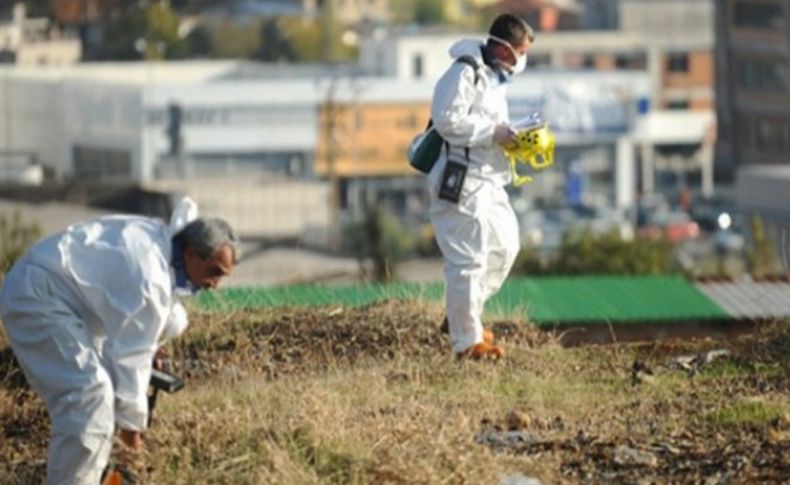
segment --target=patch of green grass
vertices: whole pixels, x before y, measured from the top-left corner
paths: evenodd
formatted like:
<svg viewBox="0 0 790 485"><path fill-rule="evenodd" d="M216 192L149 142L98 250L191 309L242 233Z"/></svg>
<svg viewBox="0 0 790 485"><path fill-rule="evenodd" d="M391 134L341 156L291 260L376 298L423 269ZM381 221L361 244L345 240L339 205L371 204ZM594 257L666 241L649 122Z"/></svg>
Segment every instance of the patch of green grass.
<svg viewBox="0 0 790 485"><path fill-rule="evenodd" d="M669 392L686 391L691 383L690 379L685 372L668 372L666 373L660 373L656 376L653 387L662 391L662 393Z"/></svg>
<svg viewBox="0 0 790 485"><path fill-rule="evenodd" d="M290 436L288 442L288 448L293 457L298 461L303 463L316 474L319 479L324 483L352 484L359 483L364 483L366 465L365 461L349 452L341 451L343 447L338 443L319 443L310 431L304 428L297 428Z"/></svg>
<svg viewBox="0 0 790 485"><path fill-rule="evenodd" d="M761 425L773 420L779 418L789 411L790 407L784 403L778 403L752 399L754 400L742 400L723 407L706 415L708 421L716 425Z"/></svg>
<svg viewBox="0 0 790 485"><path fill-rule="evenodd" d="M703 369L699 377L702 379L711 378L729 378L742 376L752 372L752 367L742 362L730 361L720 361L722 362L715 363Z"/></svg>

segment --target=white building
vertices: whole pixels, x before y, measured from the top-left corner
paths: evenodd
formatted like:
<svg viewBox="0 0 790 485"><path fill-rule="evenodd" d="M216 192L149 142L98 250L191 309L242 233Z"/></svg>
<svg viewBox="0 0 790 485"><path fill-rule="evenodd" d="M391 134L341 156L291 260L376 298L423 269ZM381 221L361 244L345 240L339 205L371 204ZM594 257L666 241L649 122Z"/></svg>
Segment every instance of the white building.
<svg viewBox="0 0 790 485"><path fill-rule="evenodd" d="M10 22L0 23L0 62L8 62L23 66L67 65L79 62L82 52L82 47L79 39L64 32L52 24L48 18L28 18L24 3L18 3L14 5L12 18Z"/></svg>
<svg viewBox="0 0 790 485"><path fill-rule="evenodd" d="M0 154L26 156L62 179L133 182L155 189L188 193L200 199L203 205L229 216L242 233L250 236L303 237L309 231L318 245L330 224L330 185L313 177L313 161L322 136L319 115L330 100L351 109L362 106L407 104L428 111L434 83L388 77L354 77L347 71L333 72L313 66L286 66L227 61L208 62L154 62L86 64L55 68L0 67ZM549 121L558 138L557 165L526 191L531 197L561 193L564 174L571 160L581 165L608 195L607 203L627 209L635 200L637 174L635 147L668 140L661 130L668 124L648 121L659 114L643 112L652 88L647 73L630 71L576 72L552 70L530 70L515 79L508 91L512 120L540 110ZM388 188L403 193L422 189L422 179L415 177L387 180L375 170L345 184L349 203ZM181 111L181 155L171 156L172 140L168 133L174 105ZM337 134L353 147L360 133L353 131ZM408 134L421 130L426 120L416 118ZM390 139L387 153L406 153Z"/></svg>
<svg viewBox="0 0 790 485"><path fill-rule="evenodd" d="M0 152L30 152L40 164L50 167L59 178L134 180L139 181L155 178L161 169L165 171L171 142L167 133L170 105L178 105L182 111L182 133L185 157L196 163L206 159L243 164L276 165L280 158L307 168L316 142L316 124L315 107L320 95L318 84L312 79L284 80L268 79L250 80L233 78L238 62L144 63L86 64L52 69L0 67Z"/></svg>
<svg viewBox="0 0 790 485"><path fill-rule="evenodd" d="M22 157L49 169L58 179L139 183L148 188L194 195L206 211L225 215L244 237L301 238L312 244L323 244L328 223L328 190L325 183L286 177L309 173L317 137L316 109L322 86L313 79L286 80L237 78L235 74L244 67L235 62L141 63L87 64L56 68L0 67L0 154L5 161ZM181 157L170 157L169 108L174 105L181 107L183 148ZM234 173L233 182L216 175Z"/></svg>

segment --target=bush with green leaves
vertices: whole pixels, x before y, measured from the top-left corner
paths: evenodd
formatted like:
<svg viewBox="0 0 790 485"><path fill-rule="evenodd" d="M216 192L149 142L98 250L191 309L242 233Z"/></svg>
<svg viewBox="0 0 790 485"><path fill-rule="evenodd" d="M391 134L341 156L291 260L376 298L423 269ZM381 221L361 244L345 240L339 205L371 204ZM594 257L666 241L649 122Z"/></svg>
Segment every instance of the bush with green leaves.
<svg viewBox="0 0 790 485"><path fill-rule="evenodd" d="M597 235L588 230L578 232L570 231L564 234L560 248L555 255L544 260L535 248L527 247L523 248L514 266L514 274L536 275L557 274L561 275L584 274L659 274L672 272L672 245L665 239L640 238L632 240L623 239L618 232L614 231L601 235Z"/></svg>
<svg viewBox="0 0 790 485"><path fill-rule="evenodd" d="M23 221L19 212L17 211L9 218L4 214L0 212L0 273L4 273L14 264L41 235L41 231L37 224L28 224Z"/></svg>
<svg viewBox="0 0 790 485"><path fill-rule="evenodd" d="M761 217L754 215L750 221L752 241L752 246L748 252L747 256L751 275L755 278L761 278L775 274L777 271L777 250L773 242L771 231L766 225Z"/></svg>
<svg viewBox="0 0 790 485"><path fill-rule="evenodd" d="M364 261L371 260L373 265L371 278L375 281L382 282L396 280L397 266L404 256L415 248L415 239L392 213L379 205L375 204L365 209L364 216L347 225L344 232L344 240L347 247L359 259L361 267Z"/></svg>

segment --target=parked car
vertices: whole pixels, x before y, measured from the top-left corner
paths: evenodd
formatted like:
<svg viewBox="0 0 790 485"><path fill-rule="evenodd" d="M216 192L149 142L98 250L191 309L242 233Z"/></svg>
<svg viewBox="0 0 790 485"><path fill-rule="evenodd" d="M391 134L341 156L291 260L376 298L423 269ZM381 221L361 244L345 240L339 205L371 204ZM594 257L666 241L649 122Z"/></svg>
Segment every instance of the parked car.
<svg viewBox="0 0 790 485"><path fill-rule="evenodd" d="M687 213L678 211L666 212L661 211L653 214L648 223L639 228L638 234L643 237L649 237L658 238L662 236L666 237L669 241L676 244L684 241L696 239L700 233L699 225L694 221L690 217Z"/></svg>
<svg viewBox="0 0 790 485"><path fill-rule="evenodd" d="M718 253L739 253L745 248L745 237L739 229L727 228L729 229L719 229L714 235L714 245Z"/></svg>
<svg viewBox="0 0 790 485"><path fill-rule="evenodd" d="M737 208L733 202L727 199L721 198L710 198L708 199L701 199L692 206L690 213L692 219L697 222L701 230L713 234L722 229L728 229L732 226L739 226L740 222Z"/></svg>

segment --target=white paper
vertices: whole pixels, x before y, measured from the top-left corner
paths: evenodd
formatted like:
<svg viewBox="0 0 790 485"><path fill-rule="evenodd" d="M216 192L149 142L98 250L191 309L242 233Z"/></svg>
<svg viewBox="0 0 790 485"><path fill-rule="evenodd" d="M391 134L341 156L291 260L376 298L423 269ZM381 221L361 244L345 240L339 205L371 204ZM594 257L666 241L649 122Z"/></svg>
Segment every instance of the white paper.
<svg viewBox="0 0 790 485"><path fill-rule="evenodd" d="M513 123L511 126L515 129L519 131L525 131L531 129L544 123L544 122L539 112L535 112Z"/></svg>

